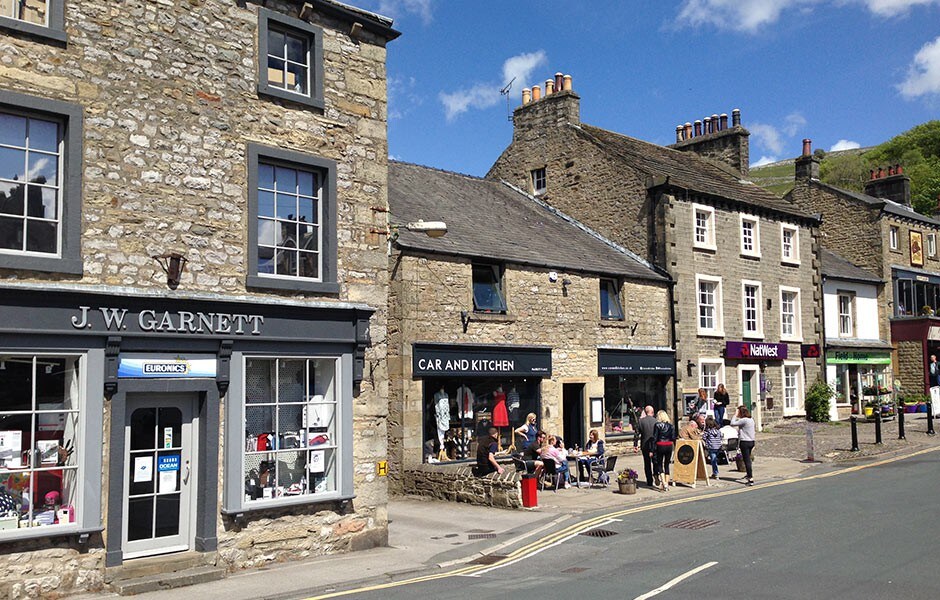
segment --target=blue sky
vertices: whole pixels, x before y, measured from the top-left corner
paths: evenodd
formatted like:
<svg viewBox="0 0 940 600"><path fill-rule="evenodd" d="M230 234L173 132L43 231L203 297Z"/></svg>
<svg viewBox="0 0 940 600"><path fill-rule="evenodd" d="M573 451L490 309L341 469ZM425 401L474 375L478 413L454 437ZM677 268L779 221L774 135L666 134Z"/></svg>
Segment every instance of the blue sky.
<svg viewBox="0 0 940 600"><path fill-rule="evenodd" d="M508 98L513 109L521 103L521 89L545 81L559 71L573 76L573 88L581 97L581 121L661 145L675 142L675 125L740 107L743 125L750 130L751 164L798 155L803 137L813 138L813 147L827 150L877 144L922 122L940 118L940 0L387 0L348 0L355 5L393 17L402 36L388 45L389 109L389 153L396 159L482 176L512 139L506 99L498 93L511 77L516 77Z"/></svg>

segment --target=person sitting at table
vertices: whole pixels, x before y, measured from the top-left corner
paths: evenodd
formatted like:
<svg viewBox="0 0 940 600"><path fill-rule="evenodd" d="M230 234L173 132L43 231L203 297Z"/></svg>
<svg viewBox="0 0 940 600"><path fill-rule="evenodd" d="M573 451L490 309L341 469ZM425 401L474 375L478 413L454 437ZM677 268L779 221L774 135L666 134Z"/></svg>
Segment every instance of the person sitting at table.
<svg viewBox="0 0 940 600"><path fill-rule="evenodd" d="M477 445L476 467L475 474L481 477L494 472L502 474L504 469L498 463L495 455L498 451L498 441L497 443L498 430L494 427L488 428L488 435L478 438Z"/></svg>
<svg viewBox="0 0 940 600"><path fill-rule="evenodd" d="M541 448L540 455L543 461L552 460L555 464L557 473L562 476L566 488L570 486L568 482L568 467L567 452L563 446L559 446L559 438L551 434L547 439L547 443Z"/></svg>
<svg viewBox="0 0 940 600"><path fill-rule="evenodd" d="M527 473L535 474L537 478L541 478L542 471L544 467L544 463L541 457L541 446L545 443L547 436L546 431L538 430L536 435L535 442L527 447L522 453L522 458L525 463Z"/></svg>
<svg viewBox="0 0 940 600"><path fill-rule="evenodd" d="M589 438L585 445L584 450L578 458L578 467L581 480L590 481L590 472L593 465L598 463L603 458L605 450L604 441L599 438L599 434L597 429L592 429L589 433Z"/></svg>
<svg viewBox="0 0 940 600"><path fill-rule="evenodd" d="M699 426L698 419L699 414L693 414L689 416L687 424L681 428L678 435L679 439L694 440L701 440L702 436L702 430Z"/></svg>

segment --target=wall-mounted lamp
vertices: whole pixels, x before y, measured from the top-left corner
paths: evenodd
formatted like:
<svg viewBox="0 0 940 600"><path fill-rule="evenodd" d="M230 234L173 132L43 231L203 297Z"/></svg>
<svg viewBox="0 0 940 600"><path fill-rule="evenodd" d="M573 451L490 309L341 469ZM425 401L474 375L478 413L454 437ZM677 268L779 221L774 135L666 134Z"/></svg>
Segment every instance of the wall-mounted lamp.
<svg viewBox="0 0 940 600"><path fill-rule="evenodd" d="M188 261L184 256L178 253L169 253L162 255L152 256L160 265L167 275L167 286L173 290L177 289L182 274Z"/></svg>
<svg viewBox="0 0 940 600"><path fill-rule="evenodd" d="M470 324L471 317L470 313L465 310L460 313L461 322L463 329L463 333L467 333L469 322Z"/></svg>
<svg viewBox="0 0 940 600"><path fill-rule="evenodd" d="M688 360L686 365L687 369L687 373L690 378L693 374L693 370L696 368L696 364L693 361L689 360Z"/></svg>
<svg viewBox="0 0 940 600"><path fill-rule="evenodd" d="M441 221L424 221L420 219L418 221L397 225L390 225L389 230L390 240L393 241L397 238L401 230L424 233L429 237L434 238L439 238L444 236L447 232L447 226L445 222Z"/></svg>

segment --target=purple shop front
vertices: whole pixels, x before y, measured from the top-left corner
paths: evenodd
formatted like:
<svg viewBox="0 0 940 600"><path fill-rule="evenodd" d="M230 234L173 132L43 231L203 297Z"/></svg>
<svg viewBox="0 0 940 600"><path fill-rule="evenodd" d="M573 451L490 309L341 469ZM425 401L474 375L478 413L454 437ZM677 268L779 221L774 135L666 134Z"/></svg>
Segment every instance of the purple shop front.
<svg viewBox="0 0 940 600"><path fill-rule="evenodd" d="M786 344L757 342L734 341L726 342L725 355L725 359L755 360L785 360L788 356L788 347Z"/></svg>

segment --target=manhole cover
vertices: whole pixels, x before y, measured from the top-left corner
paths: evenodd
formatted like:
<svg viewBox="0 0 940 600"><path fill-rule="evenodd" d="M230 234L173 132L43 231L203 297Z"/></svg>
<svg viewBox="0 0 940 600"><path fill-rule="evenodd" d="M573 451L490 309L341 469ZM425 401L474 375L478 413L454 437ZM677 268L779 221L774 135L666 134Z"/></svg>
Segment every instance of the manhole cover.
<svg viewBox="0 0 940 600"><path fill-rule="evenodd" d="M685 519L664 524L660 527L667 528L698 530L713 526L718 524L719 520L693 519Z"/></svg>
<svg viewBox="0 0 940 600"><path fill-rule="evenodd" d="M585 572L589 568L579 567L574 567L563 570L562 573L569 574L573 574Z"/></svg>
<svg viewBox="0 0 940 600"><path fill-rule="evenodd" d="M498 537L493 533L474 533L467 536L469 540L492 539Z"/></svg>
<svg viewBox="0 0 940 600"><path fill-rule="evenodd" d="M586 536L591 537L604 538L612 536L617 534L617 532L605 529L595 528L596 529L591 529L580 534Z"/></svg>
<svg viewBox="0 0 940 600"><path fill-rule="evenodd" d="M468 564L492 565L508 557L506 555L492 554L487 555L483 555L473 560Z"/></svg>

